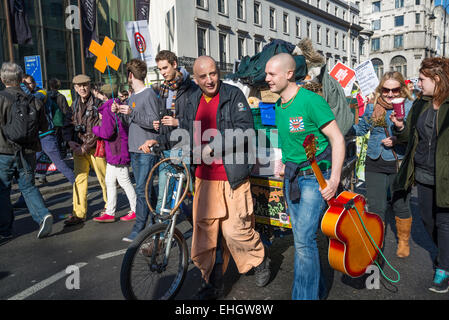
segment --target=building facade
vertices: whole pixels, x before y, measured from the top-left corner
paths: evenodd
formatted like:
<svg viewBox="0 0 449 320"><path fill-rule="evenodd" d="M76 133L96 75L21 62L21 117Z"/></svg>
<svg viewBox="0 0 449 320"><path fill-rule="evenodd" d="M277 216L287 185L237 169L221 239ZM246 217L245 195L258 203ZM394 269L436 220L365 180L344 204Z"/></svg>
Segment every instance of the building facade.
<svg viewBox="0 0 449 320"><path fill-rule="evenodd" d="M43 83L46 88L49 79L55 77L61 80L63 89L70 88L71 79L77 74L81 74L81 61L77 4L78 0L34 0L25 2L25 7L33 38L33 44L29 45L13 44L14 61L24 67L24 56L41 55ZM97 0L96 32L98 40L101 44L105 36L110 37L116 44L114 51L124 62L131 58L131 52L123 22L135 20L134 1L126 0ZM0 1L0 62L9 61L5 11L3 5L5 1ZM107 75L103 75L94 69L95 58L85 58L86 72L97 83L108 82ZM123 85L127 85L125 66L123 62L118 72L112 71L113 82L117 82Z"/></svg>
<svg viewBox="0 0 449 320"><path fill-rule="evenodd" d="M434 0L364 0L361 4L361 18L364 23L371 25L372 35L370 41L366 43L363 52L362 59L368 59L372 61L378 77L381 77L383 73L392 70L401 72L405 78L418 78L418 70L421 62L424 58L442 54L442 42L444 30L443 26L444 10L441 6L435 7Z"/></svg>
<svg viewBox="0 0 449 320"><path fill-rule="evenodd" d="M167 49L176 52L182 64L191 69L194 59L201 55L211 55L219 64L223 73L231 72L235 61L245 56L252 56L261 51L264 46L274 39L281 39L296 45L301 39L308 38L312 40L315 49L325 57L330 69L338 60L355 67L360 61L360 42L364 39L359 35L363 28L359 24L359 9L356 3L338 0L189 0L166 0L162 3L158 1L151 1L149 23L152 42L156 53L160 50Z"/></svg>

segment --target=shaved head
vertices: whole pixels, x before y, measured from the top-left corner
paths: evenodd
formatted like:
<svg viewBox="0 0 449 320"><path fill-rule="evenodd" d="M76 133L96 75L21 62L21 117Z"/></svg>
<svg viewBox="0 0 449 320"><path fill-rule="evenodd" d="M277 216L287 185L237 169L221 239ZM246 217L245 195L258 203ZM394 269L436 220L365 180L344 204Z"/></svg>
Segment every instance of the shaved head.
<svg viewBox="0 0 449 320"><path fill-rule="evenodd" d="M195 81L206 96L213 97L218 93L220 82L219 83L220 74L215 60L209 56L199 56L195 61L193 66L194 78Z"/></svg>
<svg viewBox="0 0 449 320"><path fill-rule="evenodd" d="M280 67L282 71L286 72L290 71L295 72L296 67L296 63L292 56L293 55L291 55L287 53L280 53L269 59L268 63L272 63L275 64Z"/></svg>

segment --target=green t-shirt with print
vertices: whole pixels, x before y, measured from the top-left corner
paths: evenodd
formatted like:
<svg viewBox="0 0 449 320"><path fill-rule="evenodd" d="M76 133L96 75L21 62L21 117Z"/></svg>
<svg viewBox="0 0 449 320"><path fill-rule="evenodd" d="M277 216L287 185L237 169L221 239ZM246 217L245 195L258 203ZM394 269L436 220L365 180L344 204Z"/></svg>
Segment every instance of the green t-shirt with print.
<svg viewBox="0 0 449 320"><path fill-rule="evenodd" d="M282 104L280 99L276 102L275 113L276 125L278 129L279 138L282 146L282 159L283 163L290 161L299 164L307 160L306 154L303 145L303 143L307 135L314 134L316 138L316 144L317 148L316 157L325 150L329 143L327 137L323 134L319 128L331 121L336 119L330 107L323 97L304 88L300 88L294 100ZM327 161L321 161L320 166L325 165L325 168L329 168L331 164ZM306 170L310 168L309 165L301 170Z"/></svg>

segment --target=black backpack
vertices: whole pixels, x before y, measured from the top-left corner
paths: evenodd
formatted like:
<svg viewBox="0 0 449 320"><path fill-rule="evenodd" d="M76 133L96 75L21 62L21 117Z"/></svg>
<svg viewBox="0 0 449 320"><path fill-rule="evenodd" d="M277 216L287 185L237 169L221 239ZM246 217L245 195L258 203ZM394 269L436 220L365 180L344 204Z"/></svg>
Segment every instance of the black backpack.
<svg viewBox="0 0 449 320"><path fill-rule="evenodd" d="M1 94L9 99L9 101L13 101L7 116L6 122L2 127L3 133L8 141L13 144L17 148L21 148L30 145L38 139L39 129L39 121L38 112L35 103L35 97L30 95L29 96L20 94L21 93L11 94L4 91L0 93Z"/></svg>

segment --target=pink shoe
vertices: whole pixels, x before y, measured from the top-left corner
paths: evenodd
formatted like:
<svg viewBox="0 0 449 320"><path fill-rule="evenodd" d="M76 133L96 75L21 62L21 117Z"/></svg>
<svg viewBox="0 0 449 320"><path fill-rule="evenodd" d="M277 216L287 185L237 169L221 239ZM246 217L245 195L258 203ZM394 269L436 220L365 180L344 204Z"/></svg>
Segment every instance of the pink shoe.
<svg viewBox="0 0 449 320"><path fill-rule="evenodd" d="M120 218L121 221L132 221L136 219L136 215L134 211L129 211L128 214Z"/></svg>
<svg viewBox="0 0 449 320"><path fill-rule="evenodd" d="M102 214L98 217L96 217L92 220L98 222L104 222L102 223L109 222L115 222L115 216L113 216L105 213L103 214Z"/></svg>

